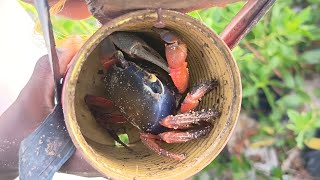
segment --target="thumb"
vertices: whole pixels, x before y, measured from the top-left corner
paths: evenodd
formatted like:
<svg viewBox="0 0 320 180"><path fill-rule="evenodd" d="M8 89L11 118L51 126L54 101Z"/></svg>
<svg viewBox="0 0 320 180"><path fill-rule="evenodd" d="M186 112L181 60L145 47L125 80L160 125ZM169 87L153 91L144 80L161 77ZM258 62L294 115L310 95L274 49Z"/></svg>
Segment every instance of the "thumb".
<svg viewBox="0 0 320 180"><path fill-rule="evenodd" d="M77 36L71 36L64 40L60 41L57 42L57 47L58 49L61 53L58 54L59 59L60 73L63 76L67 69L69 64L73 58L80 49L84 43L85 41L85 39L80 36L76 35Z"/></svg>
<svg viewBox="0 0 320 180"><path fill-rule="evenodd" d="M72 59L79 50L83 44L84 43L84 39L79 36L71 36L66 39L58 41L57 44L57 53L59 61L60 74L63 75L67 69L68 65L71 61ZM36 64L31 78L35 78L35 82L45 78L52 78L52 74L49 60L48 55L45 55L39 59Z"/></svg>
<svg viewBox="0 0 320 180"><path fill-rule="evenodd" d="M38 99L42 99L42 102L49 107L53 107L54 91L55 86L48 55L45 55L38 60L36 64L32 75L29 81L23 91L29 91L23 94L30 94L30 95L34 94L40 98ZM84 43L84 39L79 36L72 36L57 43L57 52L59 60L60 75L62 75L66 72L68 65Z"/></svg>

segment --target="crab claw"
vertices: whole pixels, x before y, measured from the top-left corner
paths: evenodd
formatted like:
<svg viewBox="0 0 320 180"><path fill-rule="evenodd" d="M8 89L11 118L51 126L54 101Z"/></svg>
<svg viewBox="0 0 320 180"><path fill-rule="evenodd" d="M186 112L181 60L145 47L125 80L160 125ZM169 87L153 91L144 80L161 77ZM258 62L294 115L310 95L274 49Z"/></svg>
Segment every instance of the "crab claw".
<svg viewBox="0 0 320 180"><path fill-rule="evenodd" d="M130 56L130 57L143 59L152 63L158 66L167 72L169 72L167 63L166 62L157 51L150 47L147 43L137 36L131 33L123 32L116 32L111 35L110 38L115 45L124 52Z"/></svg>
<svg viewBox="0 0 320 180"><path fill-rule="evenodd" d="M114 64L118 61L115 57L115 55L117 51L115 47L110 38L107 38L102 41L100 49L100 54L99 54L101 61L101 63L105 70L107 70Z"/></svg>
<svg viewBox="0 0 320 180"><path fill-rule="evenodd" d="M189 73L188 71L186 59L187 55L187 47L186 45L177 35L170 31L162 29L153 28L154 31L158 33L163 41L165 41L165 50L167 62L168 62L170 75L175 85L179 91L180 93L184 93L186 90L188 86L189 78Z"/></svg>

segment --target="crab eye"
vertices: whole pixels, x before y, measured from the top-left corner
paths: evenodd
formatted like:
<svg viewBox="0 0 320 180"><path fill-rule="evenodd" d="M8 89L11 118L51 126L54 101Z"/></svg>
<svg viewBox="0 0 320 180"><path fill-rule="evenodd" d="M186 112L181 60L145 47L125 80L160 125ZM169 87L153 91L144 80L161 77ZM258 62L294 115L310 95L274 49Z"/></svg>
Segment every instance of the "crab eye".
<svg viewBox="0 0 320 180"><path fill-rule="evenodd" d="M144 83L153 93L157 93L161 94L163 91L163 85L162 85L160 80L153 74L148 74L145 76Z"/></svg>
<svg viewBox="0 0 320 180"><path fill-rule="evenodd" d="M148 76L148 80L151 82L155 82L159 79L153 74L149 74Z"/></svg>
<svg viewBox="0 0 320 180"><path fill-rule="evenodd" d="M149 86L154 93L158 93L161 94L162 92L162 86L161 86L159 81L154 82L150 83L150 86Z"/></svg>

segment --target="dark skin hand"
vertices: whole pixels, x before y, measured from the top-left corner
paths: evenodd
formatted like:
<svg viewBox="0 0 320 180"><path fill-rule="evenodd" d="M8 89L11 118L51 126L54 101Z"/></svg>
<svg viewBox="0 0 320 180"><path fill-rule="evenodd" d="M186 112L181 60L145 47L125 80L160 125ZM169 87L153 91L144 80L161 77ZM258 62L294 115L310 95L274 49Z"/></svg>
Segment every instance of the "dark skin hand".
<svg viewBox="0 0 320 180"><path fill-rule="evenodd" d="M32 76L15 101L0 117L0 179L13 179L18 176L18 154L20 142L36 129L52 111L54 106L53 102L54 96L54 84L49 61L47 56L43 56L38 61L34 69ZM62 172L85 176L102 176L94 168L85 161L80 151L77 150L73 156L66 162L60 170ZM91 16L87 6L84 0L67 0L63 8L58 14L65 17L73 19L83 19ZM78 47L71 46L59 47L58 52L60 63L60 73L64 75L68 65L83 43L81 38L79 39L75 38L73 43L77 43ZM189 6L191 7L180 11L184 12L192 10L205 8L216 5L217 0L203 0L204 4L192 4ZM120 8L115 4L108 7L115 8L112 12L118 15L129 11L130 10L120 11ZM165 0L160 0L164 7L172 2ZM55 4L58 0L49 0L49 4L51 5ZM230 3L239 0L227 0L222 3ZM32 4L34 0L24 0L24 1ZM136 8L137 8L135 4L131 5ZM126 7L130 9L130 5Z"/></svg>
<svg viewBox="0 0 320 180"><path fill-rule="evenodd" d="M47 55L40 58L36 64L32 76L15 101L0 117L0 179L12 179L18 176L18 154L20 142L36 129L41 124L48 114L52 112L54 106L53 102L54 94L54 82L48 57ZM91 167L84 159L78 150L64 165L59 171L86 176L99 176L100 174ZM82 43L82 39L79 37L71 37L67 41L72 39L72 43L75 43L79 46L71 50L66 47L60 47L58 50L60 69L60 74L64 74L72 58L76 53Z"/></svg>
<svg viewBox="0 0 320 180"><path fill-rule="evenodd" d="M14 103L0 116L0 179L13 179L18 176L18 155L20 142L36 129L52 111L54 106L53 102L54 94L54 82L48 57L47 55L40 58L36 64L32 75L29 81L21 91ZM74 155L68 160L60 170L62 172L85 176L102 176L94 168L85 161L82 155L79 151L76 151ZM83 19L91 16L91 15L84 1L80 0L71 0L67 1L59 15L74 19ZM69 48L68 42L58 49L60 73L64 74L70 61L79 49L81 44L83 43L81 38L69 38L73 41L70 43L77 43L77 47ZM50 6L57 1L49 1ZM31 4L33 1L29 1Z"/></svg>

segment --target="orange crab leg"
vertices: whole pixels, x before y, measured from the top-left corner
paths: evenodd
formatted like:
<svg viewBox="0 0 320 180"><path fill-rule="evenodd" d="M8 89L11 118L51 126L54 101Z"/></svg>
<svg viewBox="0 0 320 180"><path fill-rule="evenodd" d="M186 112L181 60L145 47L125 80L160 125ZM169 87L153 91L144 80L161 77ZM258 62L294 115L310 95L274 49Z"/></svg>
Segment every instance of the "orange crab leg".
<svg viewBox="0 0 320 180"><path fill-rule="evenodd" d="M207 122L211 121L212 118L216 118L219 117L220 113L217 111L210 109L208 110L198 111L194 111L176 115L175 116L171 115L170 115L163 119L159 122L162 126L169 128L178 129L188 129L188 128L200 123L201 122Z"/></svg>
<svg viewBox="0 0 320 180"><path fill-rule="evenodd" d="M151 134L143 133L141 133L140 136L140 138L143 144L144 144L151 150L155 152L160 155L168 157L175 160L180 161L184 160L186 157L186 155L184 154L177 154L166 150L160 147L157 141L155 141L159 139L159 136Z"/></svg>
<svg viewBox="0 0 320 180"><path fill-rule="evenodd" d="M210 123L206 123L206 125L205 126L201 126L198 128L185 131L171 131L162 133L158 135L161 139L162 140L168 143L184 143L198 138L206 136L211 130L212 129L212 125Z"/></svg>
<svg viewBox="0 0 320 180"><path fill-rule="evenodd" d="M199 102L200 99L208 92L218 85L218 82L215 80L211 80L213 81L208 81L197 86L192 89L190 93L188 93L181 105L180 112L183 113L193 110L198 106Z"/></svg>
<svg viewBox="0 0 320 180"><path fill-rule="evenodd" d="M174 33L167 30L154 28L153 30L159 34L160 34L161 38L166 42L165 47L165 53L169 68L169 72L174 84L177 88L180 93L184 93L186 90L188 86L189 78L189 74L187 66L186 57L187 59L187 45L175 34Z"/></svg>
<svg viewBox="0 0 320 180"><path fill-rule="evenodd" d="M180 93L184 93L188 87L189 75L187 67L187 62L184 62L182 66L178 68L175 69L169 68L170 75L172 80L173 80L174 84L177 88Z"/></svg>
<svg viewBox="0 0 320 180"><path fill-rule="evenodd" d="M170 75L175 85L180 93L184 93L186 90L188 86L189 78L189 73L188 71L186 59L187 55L187 49L186 44L182 43L177 41L172 44L166 44L165 50L166 52L166 57L169 67L169 69Z"/></svg>
<svg viewBox="0 0 320 180"><path fill-rule="evenodd" d="M166 44L165 47L166 58L169 66L170 68L175 69L179 68L186 62L187 52L187 48L186 44L185 44L181 42L180 43L176 42L172 44Z"/></svg>

